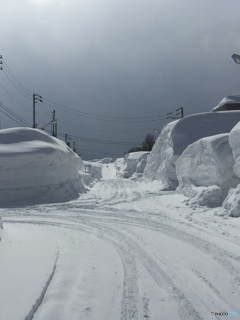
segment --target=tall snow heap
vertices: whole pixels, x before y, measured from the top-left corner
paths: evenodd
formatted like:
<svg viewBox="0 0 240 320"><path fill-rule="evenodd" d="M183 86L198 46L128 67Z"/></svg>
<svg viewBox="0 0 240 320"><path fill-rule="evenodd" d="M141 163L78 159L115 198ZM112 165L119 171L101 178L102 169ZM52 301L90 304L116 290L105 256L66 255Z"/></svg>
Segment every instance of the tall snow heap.
<svg viewBox="0 0 240 320"><path fill-rule="evenodd" d="M8 205L25 201L40 202L51 202L68 200L77 197L79 193L83 191L84 187L79 175L79 171L83 169L83 162L64 142L56 138L50 136L42 130L27 128L14 128L10 129L0 130L0 205Z"/></svg>

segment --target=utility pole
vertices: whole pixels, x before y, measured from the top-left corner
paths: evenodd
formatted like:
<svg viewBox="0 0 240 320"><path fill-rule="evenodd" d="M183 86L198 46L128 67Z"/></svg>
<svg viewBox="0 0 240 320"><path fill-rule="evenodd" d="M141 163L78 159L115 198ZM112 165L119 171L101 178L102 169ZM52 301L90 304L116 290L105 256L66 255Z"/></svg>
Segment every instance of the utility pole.
<svg viewBox="0 0 240 320"><path fill-rule="evenodd" d="M57 119L55 119L55 110L53 110L52 117L52 136L57 137Z"/></svg>
<svg viewBox="0 0 240 320"><path fill-rule="evenodd" d="M67 145L67 146L72 147L70 145L70 141L68 141L68 134L65 134L65 141ZM70 137L70 139L71 139L71 138Z"/></svg>
<svg viewBox="0 0 240 320"><path fill-rule="evenodd" d="M185 117L184 116L183 107L179 108L181 109L181 118Z"/></svg>
<svg viewBox="0 0 240 320"><path fill-rule="evenodd" d="M179 108L173 112L167 113L167 115L171 115L165 119L173 119L171 120L179 119L184 117L183 107L181 107Z"/></svg>
<svg viewBox="0 0 240 320"><path fill-rule="evenodd" d="M3 69L2 63L3 65L2 59L2 55L0 55L0 70L4 70Z"/></svg>
<svg viewBox="0 0 240 320"><path fill-rule="evenodd" d="M37 94L33 94L33 128L36 128L36 110L35 106L37 102L38 101L42 102L42 98L41 96Z"/></svg>

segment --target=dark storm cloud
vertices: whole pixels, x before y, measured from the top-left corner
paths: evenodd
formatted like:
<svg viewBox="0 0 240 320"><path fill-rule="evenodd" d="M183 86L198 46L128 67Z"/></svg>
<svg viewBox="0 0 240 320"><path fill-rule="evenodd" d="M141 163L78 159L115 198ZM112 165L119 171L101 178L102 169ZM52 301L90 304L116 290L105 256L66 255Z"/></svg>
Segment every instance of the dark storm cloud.
<svg viewBox="0 0 240 320"><path fill-rule="evenodd" d="M17 1L4 1L4 15L0 22L0 29L2 54L16 76L30 90L38 93L52 100L82 111L100 115L124 116L165 114L183 105L187 114L206 111L212 108L226 95L239 91L240 68L231 61L231 53L240 51L239 19L238 15L240 4L235 0L230 2L215 0L208 2L199 0L127 1L75 0L63 1L45 0ZM107 123L67 115L58 110L58 119L74 125L59 124L61 131L92 138L111 139L126 141L130 135L137 141L141 141L146 133L156 127L160 128L165 122L137 124ZM31 116L1 90L2 99L31 121ZM124 147L97 145L89 144L88 149L100 149L123 151ZM10 83L1 74L1 82L13 93ZM74 126L79 124L80 128Z"/></svg>

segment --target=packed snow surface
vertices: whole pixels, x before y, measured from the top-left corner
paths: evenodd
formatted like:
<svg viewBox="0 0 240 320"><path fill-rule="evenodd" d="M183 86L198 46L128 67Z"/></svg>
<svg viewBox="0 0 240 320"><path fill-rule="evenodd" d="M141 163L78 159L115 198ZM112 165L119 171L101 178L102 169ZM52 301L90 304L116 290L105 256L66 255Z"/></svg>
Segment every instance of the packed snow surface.
<svg viewBox="0 0 240 320"><path fill-rule="evenodd" d="M78 197L79 193L85 190L83 182L80 178L80 171L83 171L83 163L80 157L75 154L63 141L50 136L42 130L27 128L14 128L8 129L0 130L0 156L1 160L0 165L0 204L12 205L23 202L27 200L34 203L41 202L47 202L64 201Z"/></svg>
<svg viewBox="0 0 240 320"><path fill-rule="evenodd" d="M159 181L148 182L117 178L114 163L103 164L103 178L88 191L75 200L64 203L49 204L0 209L0 213L3 217L4 228L1 232L0 251L0 320L64 320L68 319L75 320L132 320L149 319L184 320L188 319L197 320L212 319L212 311L216 319L224 319L229 312L239 313L240 280L239 276L240 266L240 238L239 234L240 220L224 219L219 215L220 211L201 207L195 210L186 205L187 198L174 192L162 191Z"/></svg>

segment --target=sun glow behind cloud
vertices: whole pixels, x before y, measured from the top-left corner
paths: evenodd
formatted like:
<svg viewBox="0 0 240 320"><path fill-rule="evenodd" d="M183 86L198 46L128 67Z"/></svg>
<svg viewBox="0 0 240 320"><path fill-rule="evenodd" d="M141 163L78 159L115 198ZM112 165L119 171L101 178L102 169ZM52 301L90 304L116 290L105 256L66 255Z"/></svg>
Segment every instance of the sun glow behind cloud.
<svg viewBox="0 0 240 320"><path fill-rule="evenodd" d="M67 1L65 0L29 0L29 3L35 6L40 8L43 7L51 6L56 4L62 6L66 5L67 3Z"/></svg>

